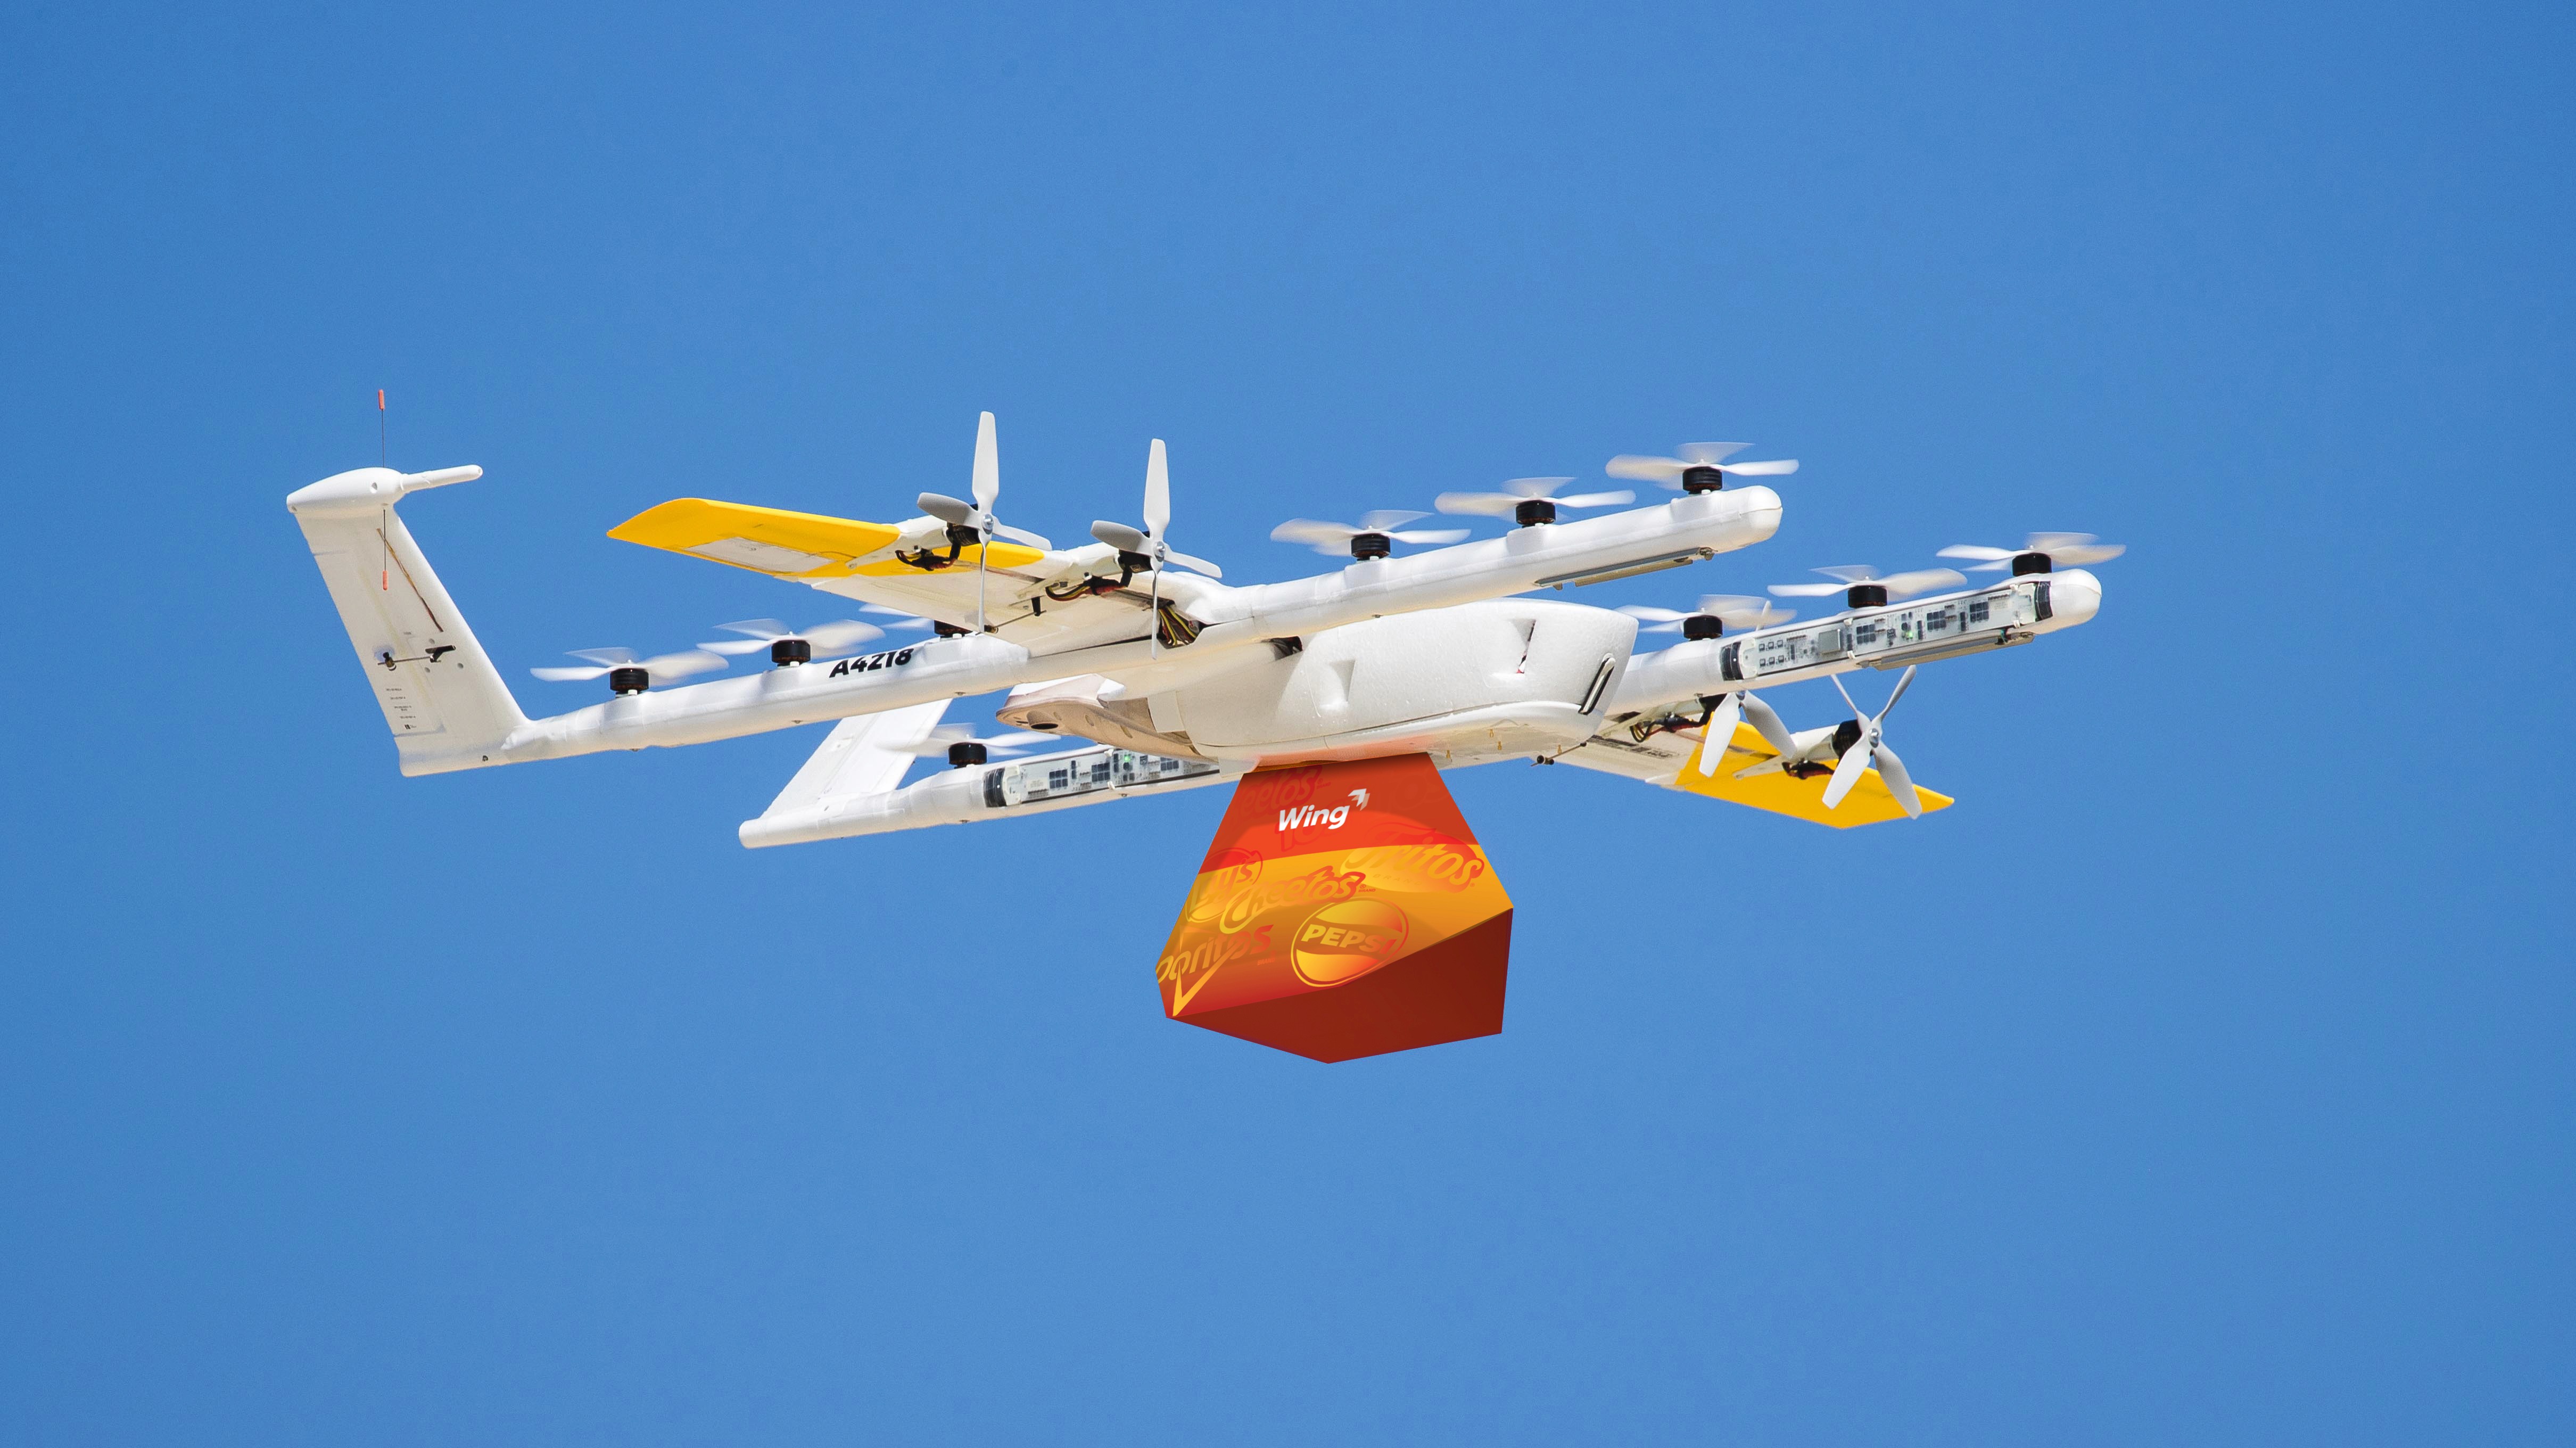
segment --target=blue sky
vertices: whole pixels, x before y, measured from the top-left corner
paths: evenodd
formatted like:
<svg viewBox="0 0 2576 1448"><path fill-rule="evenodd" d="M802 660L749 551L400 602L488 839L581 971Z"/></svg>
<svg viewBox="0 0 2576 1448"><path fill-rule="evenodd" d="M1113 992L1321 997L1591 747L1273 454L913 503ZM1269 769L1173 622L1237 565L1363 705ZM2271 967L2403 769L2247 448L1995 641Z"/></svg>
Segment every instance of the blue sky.
<svg viewBox="0 0 2576 1448"><path fill-rule="evenodd" d="M2182 6L1045 12L16 8L0 19L0 386L12 521L6 969L0 972L0 1435L22 1444L891 1441L2565 1442L2573 1433L2567 756L2548 735L2570 700L2541 623L2568 527L2570 21L2549 6ZM1926 823L1838 834L1571 771L1495 766L1449 777L1520 908L1503 1036L1329 1069L1161 1020L1150 965L1225 796L752 855L732 838L812 748L812 733L405 782L282 497L375 455L379 386L398 466L484 465L406 516L533 713L592 697L523 674L572 646L681 646L727 618L815 614L801 594L601 537L644 505L692 493L872 518L964 482L977 409L1000 413L1008 517L1061 538L1133 510L1146 437L1170 438L1181 539L1255 581L1314 566L1266 530L1718 435L1805 460L1776 541L1600 600L1666 602L2062 527L2129 543L2092 626L1924 675L1893 723L1916 777L1963 802ZM1841 713L1815 684L1777 701L1801 725Z"/></svg>

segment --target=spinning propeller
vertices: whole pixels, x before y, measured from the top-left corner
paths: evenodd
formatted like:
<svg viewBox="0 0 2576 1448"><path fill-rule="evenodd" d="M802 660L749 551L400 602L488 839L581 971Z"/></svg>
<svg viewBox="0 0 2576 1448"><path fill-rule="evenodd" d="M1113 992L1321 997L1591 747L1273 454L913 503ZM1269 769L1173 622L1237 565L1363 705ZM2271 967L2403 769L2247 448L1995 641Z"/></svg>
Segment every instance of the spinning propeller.
<svg viewBox="0 0 2576 1448"><path fill-rule="evenodd" d="M928 630L937 627L932 620L887 606L875 604L865 604L860 611L892 619L883 626L890 629L911 630Z"/></svg>
<svg viewBox="0 0 2576 1448"><path fill-rule="evenodd" d="M992 752L1007 755L1023 751L1037 744L1052 742L1054 737L1043 733L1020 731L990 737L976 737L972 725L951 724L935 726L922 741L903 750L921 757L945 757L953 768L986 763Z"/></svg>
<svg viewBox="0 0 2576 1448"><path fill-rule="evenodd" d="M568 651L570 656L591 661L591 667L536 667L530 672L540 680L557 682L588 680L608 676L613 691L621 696L647 691L655 678L674 679L727 668L726 658L701 648L642 658L626 647Z"/></svg>
<svg viewBox="0 0 2576 1448"><path fill-rule="evenodd" d="M719 655L742 655L767 647L772 663L782 666L805 663L817 657L828 658L845 653L858 644L884 636L883 628L851 619L821 624L802 631L792 631L776 619L756 619L717 626L723 631L744 634L747 638L704 643L699 647Z"/></svg>
<svg viewBox="0 0 2576 1448"><path fill-rule="evenodd" d="M1000 536L1042 551L1051 551L1053 545L1042 536L999 523L993 510L1000 490L995 417L988 410L980 414L972 477L973 503L940 494L924 492L916 499L923 512L948 524L952 543L978 545L977 633L985 630L985 580L989 571L988 551L991 539Z"/></svg>
<svg viewBox="0 0 2576 1448"><path fill-rule="evenodd" d="M1726 628L1758 628L1793 620L1797 614L1756 596L1711 595L1701 597L1697 611L1687 613L1648 605L1623 605L1617 610L1641 620L1640 633L1680 633L1691 640L1721 638Z"/></svg>
<svg viewBox="0 0 2576 1448"><path fill-rule="evenodd" d="M1676 449L1677 457L1621 455L1610 460L1604 470L1611 476L1656 483L1668 489L1695 493L1721 490L1726 477L1780 476L1795 473L1800 465L1793 459L1732 463L1723 461L1751 444L1723 442L1687 443Z"/></svg>
<svg viewBox="0 0 2576 1448"><path fill-rule="evenodd" d="M1430 515L1415 511L1380 510L1363 514L1358 525L1294 518L1275 527L1270 535L1274 541L1302 543L1329 557L1346 548L1356 561L1388 556L1393 542L1412 544L1449 544L1468 538L1468 530L1402 530L1402 525Z"/></svg>
<svg viewBox="0 0 2576 1448"><path fill-rule="evenodd" d="M2055 566L2089 564L2107 561L2125 553L2125 545L2100 544L2094 534L2041 532L2028 534L2025 546L2017 550L1977 545L1955 545L1938 550L1941 557L1984 560L1968 570L1972 572L2003 571L2008 565L2015 576L2052 572Z"/></svg>
<svg viewBox="0 0 2576 1448"><path fill-rule="evenodd" d="M1455 515L1512 516L1521 527L1555 522L1558 508L1592 508L1632 503L1636 497L1632 490L1617 490L1558 498L1554 490L1574 480L1564 477L1511 479L1492 492L1445 492L1436 497L1435 506L1440 513Z"/></svg>
<svg viewBox="0 0 2576 1448"><path fill-rule="evenodd" d="M1891 598L1905 598L1938 588L1965 584L1967 580L1957 571L1946 568L1925 569L1883 576L1870 566L1829 566L1812 570L1842 581L1835 583L1807 583L1770 586L1768 592L1779 597L1821 597L1843 592L1849 608L1882 606Z"/></svg>

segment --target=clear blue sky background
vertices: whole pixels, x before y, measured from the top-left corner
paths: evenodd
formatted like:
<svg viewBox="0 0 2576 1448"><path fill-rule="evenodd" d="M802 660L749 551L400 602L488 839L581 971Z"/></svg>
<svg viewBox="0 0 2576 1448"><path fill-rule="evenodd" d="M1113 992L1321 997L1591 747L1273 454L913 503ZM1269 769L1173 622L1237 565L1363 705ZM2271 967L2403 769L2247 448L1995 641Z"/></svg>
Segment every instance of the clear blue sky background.
<svg viewBox="0 0 2576 1448"><path fill-rule="evenodd" d="M12 7L0 21L0 427L11 525L5 973L0 973L0 1436L14 1443L1691 1440L1776 1444L2564 1443L2575 1439L2567 764L2551 568L2567 558L2571 21L2557 6L1886 7L897 13ZM1908 762L1963 803L1927 823L1837 834L1568 770L1497 766L1450 777L1519 903L1509 1026L1499 1038L1329 1068L1163 1021L1150 966L1225 796L751 855L734 842L820 732L406 782L282 497L375 455L382 385L397 465L486 467L406 515L532 710L591 698L523 675L570 646L682 646L743 615L830 616L794 589L604 540L634 510L689 493L876 518L964 481L976 410L1000 413L1009 514L1060 539L1133 509L1146 437L1170 438L1184 541L1256 581L1316 567L1266 529L1717 435L1805 459L1775 542L1599 599L1666 602L2060 527L2128 542L2093 626L1927 673L1896 718ZM1803 725L1840 713L1819 684L1778 700Z"/></svg>

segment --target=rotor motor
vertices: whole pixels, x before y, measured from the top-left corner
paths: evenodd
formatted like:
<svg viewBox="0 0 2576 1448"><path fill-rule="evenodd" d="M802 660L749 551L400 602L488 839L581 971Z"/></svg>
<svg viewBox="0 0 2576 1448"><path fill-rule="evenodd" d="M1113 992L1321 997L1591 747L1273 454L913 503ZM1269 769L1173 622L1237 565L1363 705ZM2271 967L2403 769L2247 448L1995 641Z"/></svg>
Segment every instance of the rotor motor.
<svg viewBox="0 0 2576 1448"><path fill-rule="evenodd" d="M1683 468L1680 480L1683 491L1692 494L1721 491L1724 485L1724 473L1719 467L1710 465L1698 465Z"/></svg>
<svg viewBox="0 0 2576 1448"><path fill-rule="evenodd" d="M609 671L608 680L614 694L624 696L644 693L649 689L651 680L649 671L636 667L619 667Z"/></svg>

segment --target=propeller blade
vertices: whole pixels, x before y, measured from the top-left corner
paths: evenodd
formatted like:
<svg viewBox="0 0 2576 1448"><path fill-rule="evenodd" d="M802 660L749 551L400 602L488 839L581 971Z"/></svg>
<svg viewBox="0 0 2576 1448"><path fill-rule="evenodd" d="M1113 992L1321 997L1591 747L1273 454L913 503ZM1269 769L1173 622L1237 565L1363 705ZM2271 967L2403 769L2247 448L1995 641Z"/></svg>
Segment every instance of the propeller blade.
<svg viewBox="0 0 2576 1448"><path fill-rule="evenodd" d="M1507 480L1499 486L1504 495L1523 500L1550 498L1557 488L1574 480L1570 477L1528 477Z"/></svg>
<svg viewBox="0 0 2576 1448"><path fill-rule="evenodd" d="M917 496L917 506L927 515L954 526L968 526L976 511L975 506L963 500L932 492L924 492Z"/></svg>
<svg viewBox="0 0 2576 1448"><path fill-rule="evenodd" d="M1747 443L1735 442L1701 442L1685 444L1676 449L1679 458L1692 465L1713 466L1721 464L1723 460L1751 446Z"/></svg>
<svg viewBox="0 0 2576 1448"><path fill-rule="evenodd" d="M980 412L972 475L972 493L978 507L989 514L998 497L999 487L996 424L993 412Z"/></svg>
<svg viewBox="0 0 2576 1448"><path fill-rule="evenodd" d="M1720 759L1724 756L1733 737L1736 725L1743 712L1741 692L1728 694L1712 711L1710 718L1704 729L1698 764L1699 773L1704 777L1713 777Z"/></svg>
<svg viewBox="0 0 2576 1448"><path fill-rule="evenodd" d="M1688 464L1677 458L1637 455L1619 455L1609 460L1604 469L1608 475L1631 480L1671 484L1677 482Z"/></svg>
<svg viewBox="0 0 2576 1448"><path fill-rule="evenodd" d="M1777 712L1756 694L1740 691L1735 697L1739 700L1744 714L1783 761L1799 751L1793 735Z"/></svg>
<svg viewBox="0 0 2576 1448"><path fill-rule="evenodd" d="M1148 539L1144 533L1128 525L1104 520L1095 520L1090 529L1091 535L1098 541L1122 552L1142 554L1148 552Z"/></svg>
<svg viewBox="0 0 2576 1448"><path fill-rule="evenodd" d="M724 656L739 656L768 648L771 640L767 639L742 639L700 643L699 648Z"/></svg>
<svg viewBox="0 0 2576 1448"><path fill-rule="evenodd" d="M1620 606L1618 611L1639 619L1656 622L1677 624L1691 615L1680 611L1648 605L1631 604Z"/></svg>
<svg viewBox="0 0 2576 1448"><path fill-rule="evenodd" d="M1052 551L1051 540L1030 531L993 522L989 528L992 534L1044 552Z"/></svg>
<svg viewBox="0 0 2576 1448"><path fill-rule="evenodd" d="M1470 537L1470 530L1459 529L1455 530L1414 530L1389 532L1387 536L1395 541L1417 545L1443 545L1460 541Z"/></svg>
<svg viewBox="0 0 2576 1448"><path fill-rule="evenodd" d="M746 634L758 641L763 642L791 636L792 631L782 621L774 619L753 619L718 625L718 630Z"/></svg>
<svg viewBox="0 0 2576 1448"><path fill-rule="evenodd" d="M1174 550L1165 548L1163 561L1213 578L1222 579L1222 573L1217 564Z"/></svg>
<svg viewBox="0 0 2576 1448"><path fill-rule="evenodd" d="M1824 791L1823 802L1828 810L1835 808L1858 782L1872 760L1872 751L1868 740L1856 742L1842 757Z"/></svg>
<svg viewBox="0 0 2576 1448"><path fill-rule="evenodd" d="M2015 554L2015 550L1979 545L1952 545L1938 550L1937 557L1982 560L1992 562L2009 561Z"/></svg>
<svg viewBox="0 0 2576 1448"><path fill-rule="evenodd" d="M2066 532L2035 532L2028 535L2024 551L2055 554L2062 550L2082 547L2098 542L2097 535Z"/></svg>
<svg viewBox="0 0 2576 1448"><path fill-rule="evenodd" d="M553 682L590 680L602 677L610 671L608 667L533 667L530 672L538 679Z"/></svg>
<svg viewBox="0 0 2576 1448"><path fill-rule="evenodd" d="M1796 611L1781 608L1764 598L1738 595L1708 595L1700 598L1698 611L1717 617L1728 626L1738 628L1756 628L1795 619Z"/></svg>
<svg viewBox="0 0 2576 1448"><path fill-rule="evenodd" d="M1866 565L1821 566L1811 571L1841 580L1844 584L1849 585L1881 581L1876 568Z"/></svg>
<svg viewBox="0 0 2576 1448"><path fill-rule="evenodd" d="M2081 565L2103 562L2116 558L2125 553L2125 545L2077 545L2049 550L2054 563Z"/></svg>
<svg viewBox="0 0 2576 1448"><path fill-rule="evenodd" d="M933 626L930 620L903 610L879 604L869 603L861 605L861 612L896 619L885 627L900 629L927 629Z"/></svg>
<svg viewBox="0 0 2576 1448"><path fill-rule="evenodd" d="M1915 676L1917 665L1908 665L1886 703L1877 714L1876 718L1883 721L1906 692Z"/></svg>
<svg viewBox="0 0 2576 1448"><path fill-rule="evenodd" d="M1271 540L1307 544L1324 553L1339 552L1355 534L1368 530L1340 523L1305 519L1292 519L1277 526L1270 533Z"/></svg>
<svg viewBox="0 0 2576 1448"><path fill-rule="evenodd" d="M989 748L1007 750L1022 750L1038 745L1057 741L1057 736L1041 732L1027 731L1015 731L1010 733L989 737L982 740Z"/></svg>
<svg viewBox="0 0 2576 1448"><path fill-rule="evenodd" d="M1778 476L1792 474L1798 470L1799 462L1793 459L1784 459L1720 465L1720 472L1734 476Z"/></svg>
<svg viewBox="0 0 2576 1448"><path fill-rule="evenodd" d="M1636 496L1632 490L1617 490L1575 495L1556 499L1558 506L1568 508L1593 508L1634 503Z"/></svg>
<svg viewBox="0 0 2576 1448"><path fill-rule="evenodd" d="M1522 499L1506 493L1443 492L1435 500L1435 508L1439 513L1451 515L1476 515L1505 517L1513 515Z"/></svg>
<svg viewBox="0 0 2576 1448"><path fill-rule="evenodd" d="M884 637L884 631L877 626L856 620L839 620L818 625L805 631L803 636L817 654L828 655L842 652L858 644Z"/></svg>
<svg viewBox="0 0 2576 1448"><path fill-rule="evenodd" d="M1963 585L1968 581L1956 569L1936 568L1897 574L1875 581L1885 588L1891 597L1904 597L1924 593L1938 588Z"/></svg>
<svg viewBox="0 0 2576 1448"><path fill-rule="evenodd" d="M1829 675L1828 679L1851 710L1856 720L1866 720L1871 717L1857 705L1838 675Z"/></svg>
<svg viewBox="0 0 2576 1448"><path fill-rule="evenodd" d="M1870 750L1885 786L1910 818L1920 819L1923 811L1920 798L1901 760L1884 742L1879 742Z"/></svg>
<svg viewBox="0 0 2576 1448"><path fill-rule="evenodd" d="M1788 597L1821 597L1835 595L1845 592L1846 584L1794 584L1769 586L1768 591L1775 596Z"/></svg>
<svg viewBox="0 0 2576 1448"><path fill-rule="evenodd" d="M582 659L605 666L626 666L636 663L638 656L630 649L618 647L612 648L587 649L568 651L569 656Z"/></svg>
<svg viewBox="0 0 2576 1448"><path fill-rule="evenodd" d="M1391 533L1402 525L1430 516L1424 512L1401 510L1375 510L1361 515L1359 531Z"/></svg>
<svg viewBox="0 0 2576 1448"><path fill-rule="evenodd" d="M1158 539L1165 538L1171 514L1166 446L1161 438L1151 440L1145 489L1143 519L1145 532Z"/></svg>
<svg viewBox="0 0 2576 1448"><path fill-rule="evenodd" d="M656 656L642 660L636 666L647 670L656 680L685 677L728 668L728 662L724 657L703 649L693 649Z"/></svg>

